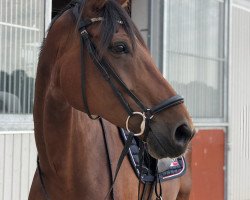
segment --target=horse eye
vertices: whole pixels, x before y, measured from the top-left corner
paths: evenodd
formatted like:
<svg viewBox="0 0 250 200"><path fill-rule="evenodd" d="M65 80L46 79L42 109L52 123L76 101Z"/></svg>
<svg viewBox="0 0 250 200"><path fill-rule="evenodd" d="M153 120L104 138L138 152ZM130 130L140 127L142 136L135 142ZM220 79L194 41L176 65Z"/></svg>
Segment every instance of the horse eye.
<svg viewBox="0 0 250 200"><path fill-rule="evenodd" d="M129 52L128 49L127 45L124 43L122 42L118 42L113 44L108 48L114 53L119 54L124 54Z"/></svg>

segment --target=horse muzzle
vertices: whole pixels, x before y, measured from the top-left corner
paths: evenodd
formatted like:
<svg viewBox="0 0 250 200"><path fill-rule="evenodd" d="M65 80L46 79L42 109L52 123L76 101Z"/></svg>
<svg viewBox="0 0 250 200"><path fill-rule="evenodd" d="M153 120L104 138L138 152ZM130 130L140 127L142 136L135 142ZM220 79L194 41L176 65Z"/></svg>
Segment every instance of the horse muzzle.
<svg viewBox="0 0 250 200"><path fill-rule="evenodd" d="M157 130L154 131L154 127L152 127L152 129L149 133L146 141L148 150L151 156L157 159L167 158L167 157L171 158L175 158L184 154L187 148L189 143L192 139L194 137L195 131L191 130L187 124L186 123L182 123L182 124L178 126L172 132L169 128L167 129L166 127L164 132L159 132L161 131Z"/></svg>

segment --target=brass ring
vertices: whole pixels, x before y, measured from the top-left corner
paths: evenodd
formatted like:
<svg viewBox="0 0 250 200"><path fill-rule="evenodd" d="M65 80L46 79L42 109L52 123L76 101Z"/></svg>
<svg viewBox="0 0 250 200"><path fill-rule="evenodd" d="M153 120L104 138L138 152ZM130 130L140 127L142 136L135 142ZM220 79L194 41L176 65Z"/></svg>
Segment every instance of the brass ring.
<svg viewBox="0 0 250 200"><path fill-rule="evenodd" d="M128 132L132 132L130 131L128 125L129 127L129 121L132 116L137 115L138 115L142 117L142 121L140 126L140 130L141 129L139 133L134 134L134 136L138 136L136 137L143 135L143 134L145 130L146 122L146 118L145 113L137 112L133 112L131 116L128 116L127 120L126 121L126 128Z"/></svg>

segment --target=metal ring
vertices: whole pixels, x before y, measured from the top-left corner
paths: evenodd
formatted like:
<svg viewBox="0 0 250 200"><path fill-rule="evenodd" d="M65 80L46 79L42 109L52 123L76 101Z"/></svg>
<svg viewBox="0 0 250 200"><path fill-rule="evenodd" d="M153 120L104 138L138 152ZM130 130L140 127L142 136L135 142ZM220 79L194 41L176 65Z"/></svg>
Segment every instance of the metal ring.
<svg viewBox="0 0 250 200"><path fill-rule="evenodd" d="M132 132L130 131L128 125L129 127L129 121L131 117L137 115L141 116L143 120L142 121L140 126L140 130L141 129L139 133L134 134L134 136L138 136L136 137L143 135L144 131L145 131L146 119L145 113L137 112L133 112L131 116L128 116L127 120L126 121L126 128L128 132Z"/></svg>

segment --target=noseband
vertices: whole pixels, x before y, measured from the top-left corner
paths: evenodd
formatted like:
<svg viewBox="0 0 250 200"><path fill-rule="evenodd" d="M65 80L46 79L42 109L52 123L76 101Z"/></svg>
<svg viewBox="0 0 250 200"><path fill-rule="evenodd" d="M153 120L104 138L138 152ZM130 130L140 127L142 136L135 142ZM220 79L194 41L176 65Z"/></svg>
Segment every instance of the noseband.
<svg viewBox="0 0 250 200"><path fill-rule="evenodd" d="M86 68L84 62L83 55L84 47L86 47L87 51L96 67L100 72L105 80L107 81L120 102L123 107L126 111L128 115L126 122L126 128L128 132L131 132L129 128L129 122L132 116L140 116L142 119L140 127L140 131L133 136L140 136L144 134L146 137L149 130L150 122L154 116L164 110L177 105L183 103L184 101L183 97L177 95L170 98L151 108L146 107L138 97L131 91L109 63L105 58L99 56L95 45L92 41L87 29L91 24L105 20L103 17L97 17L99 18L84 19L80 19L78 23L78 29L80 33L81 43L81 81L82 95L85 111L91 119L98 119L92 116L88 104L86 94ZM136 104L141 111L134 111L130 106L128 102L124 97L121 91L116 87L115 83L119 85L125 92ZM77 3L73 10L76 21L79 17L79 7ZM117 22L122 25L124 23L118 19ZM144 140L146 139L144 136Z"/></svg>

